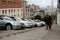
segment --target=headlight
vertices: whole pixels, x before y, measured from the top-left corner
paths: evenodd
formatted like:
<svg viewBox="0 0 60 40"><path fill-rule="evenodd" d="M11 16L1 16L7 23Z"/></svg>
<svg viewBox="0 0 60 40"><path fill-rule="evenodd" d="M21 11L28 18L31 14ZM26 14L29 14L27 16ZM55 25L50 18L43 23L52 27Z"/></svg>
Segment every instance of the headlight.
<svg viewBox="0 0 60 40"><path fill-rule="evenodd" d="M45 24L45 23L46 22L42 23Z"/></svg>

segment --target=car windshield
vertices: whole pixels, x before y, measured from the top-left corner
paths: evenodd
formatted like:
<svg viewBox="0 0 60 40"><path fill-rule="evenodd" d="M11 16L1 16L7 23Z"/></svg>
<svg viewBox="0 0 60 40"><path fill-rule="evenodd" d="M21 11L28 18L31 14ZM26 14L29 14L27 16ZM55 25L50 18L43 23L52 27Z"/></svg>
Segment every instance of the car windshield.
<svg viewBox="0 0 60 40"><path fill-rule="evenodd" d="M27 21L27 19L21 18L23 21Z"/></svg>
<svg viewBox="0 0 60 40"><path fill-rule="evenodd" d="M16 20L21 21L21 19L19 18L15 18Z"/></svg>
<svg viewBox="0 0 60 40"><path fill-rule="evenodd" d="M15 18L13 17L9 17L13 20L15 20Z"/></svg>
<svg viewBox="0 0 60 40"><path fill-rule="evenodd" d="M29 19L30 22L35 22L33 20Z"/></svg>
<svg viewBox="0 0 60 40"><path fill-rule="evenodd" d="M36 21L32 20L30 20L34 22Z"/></svg>
<svg viewBox="0 0 60 40"><path fill-rule="evenodd" d="M35 20L35 22L41 22L41 20Z"/></svg>
<svg viewBox="0 0 60 40"><path fill-rule="evenodd" d="M3 17L3 19L8 20L13 20L11 18L7 17Z"/></svg>
<svg viewBox="0 0 60 40"><path fill-rule="evenodd" d="M41 20L38 21L41 22Z"/></svg>

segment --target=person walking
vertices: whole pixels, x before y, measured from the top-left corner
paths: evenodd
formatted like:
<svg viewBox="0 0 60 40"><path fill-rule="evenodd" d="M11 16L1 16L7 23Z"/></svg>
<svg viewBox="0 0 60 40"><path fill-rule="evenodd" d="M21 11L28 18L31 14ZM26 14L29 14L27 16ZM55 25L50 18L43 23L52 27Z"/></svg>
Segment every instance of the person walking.
<svg viewBox="0 0 60 40"><path fill-rule="evenodd" d="M50 31L52 23L53 22L52 20L52 16L48 15L47 14L44 18L44 22L46 23L46 29L49 29Z"/></svg>

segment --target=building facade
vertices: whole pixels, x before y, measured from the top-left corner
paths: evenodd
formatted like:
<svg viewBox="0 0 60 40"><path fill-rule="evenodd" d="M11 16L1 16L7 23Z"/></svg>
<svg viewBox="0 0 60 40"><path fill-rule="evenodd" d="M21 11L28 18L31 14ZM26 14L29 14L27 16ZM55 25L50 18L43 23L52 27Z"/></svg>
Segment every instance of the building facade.
<svg viewBox="0 0 60 40"><path fill-rule="evenodd" d="M49 6L48 5L46 11L45 9L45 14L51 15L54 14L54 8Z"/></svg>
<svg viewBox="0 0 60 40"><path fill-rule="evenodd" d="M22 0L22 4L23 12L23 18L27 18L26 7L28 5L28 1L26 0Z"/></svg>
<svg viewBox="0 0 60 40"><path fill-rule="evenodd" d="M60 0L58 0L57 12L57 24L60 25Z"/></svg>
<svg viewBox="0 0 60 40"><path fill-rule="evenodd" d="M22 5L22 1L20 0L0 0L0 15L5 15L10 16L14 16L18 17L23 18L23 14Z"/></svg>
<svg viewBox="0 0 60 40"><path fill-rule="evenodd" d="M41 13L39 12L40 8L38 5L32 4L33 5L29 5L26 7L27 11L26 9L27 14L27 18L34 18L37 14Z"/></svg>
<svg viewBox="0 0 60 40"><path fill-rule="evenodd" d="M30 9L30 7L28 5L26 8L27 18L29 19L31 14Z"/></svg>

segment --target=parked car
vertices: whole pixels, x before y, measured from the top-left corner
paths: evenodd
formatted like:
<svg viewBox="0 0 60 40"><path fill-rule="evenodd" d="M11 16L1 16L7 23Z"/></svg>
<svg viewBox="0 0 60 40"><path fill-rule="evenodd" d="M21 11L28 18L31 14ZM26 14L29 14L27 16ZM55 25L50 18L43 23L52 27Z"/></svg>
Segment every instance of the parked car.
<svg viewBox="0 0 60 40"><path fill-rule="evenodd" d="M0 28L3 29L9 30L14 29L20 29L21 28L20 23L15 21L8 17L4 16L0 17Z"/></svg>
<svg viewBox="0 0 60 40"><path fill-rule="evenodd" d="M32 22L34 27L37 27L37 25L35 21L31 19L28 19L28 21Z"/></svg>
<svg viewBox="0 0 60 40"><path fill-rule="evenodd" d="M41 24L38 20L34 20L38 27L42 25Z"/></svg>
<svg viewBox="0 0 60 40"><path fill-rule="evenodd" d="M29 21L27 20L29 19L21 18L25 23L25 26L28 27L33 27L33 23Z"/></svg>
<svg viewBox="0 0 60 40"><path fill-rule="evenodd" d="M41 26L45 26L45 22L40 20L39 21L41 24Z"/></svg>
<svg viewBox="0 0 60 40"><path fill-rule="evenodd" d="M23 21L20 21L23 19L16 17L10 17L11 19L20 23L21 29L25 29L25 24L24 26Z"/></svg>
<svg viewBox="0 0 60 40"><path fill-rule="evenodd" d="M45 22L40 20L36 20L38 19L34 20L38 22L42 25L40 26L45 26Z"/></svg>
<svg viewBox="0 0 60 40"><path fill-rule="evenodd" d="M17 17L9 17L15 20L16 21L20 22L22 28L31 27L32 25L32 24L25 20L25 19Z"/></svg>
<svg viewBox="0 0 60 40"><path fill-rule="evenodd" d="M23 19L25 20L32 25L30 26L33 27L34 27L35 22L34 24L31 20L27 19Z"/></svg>

